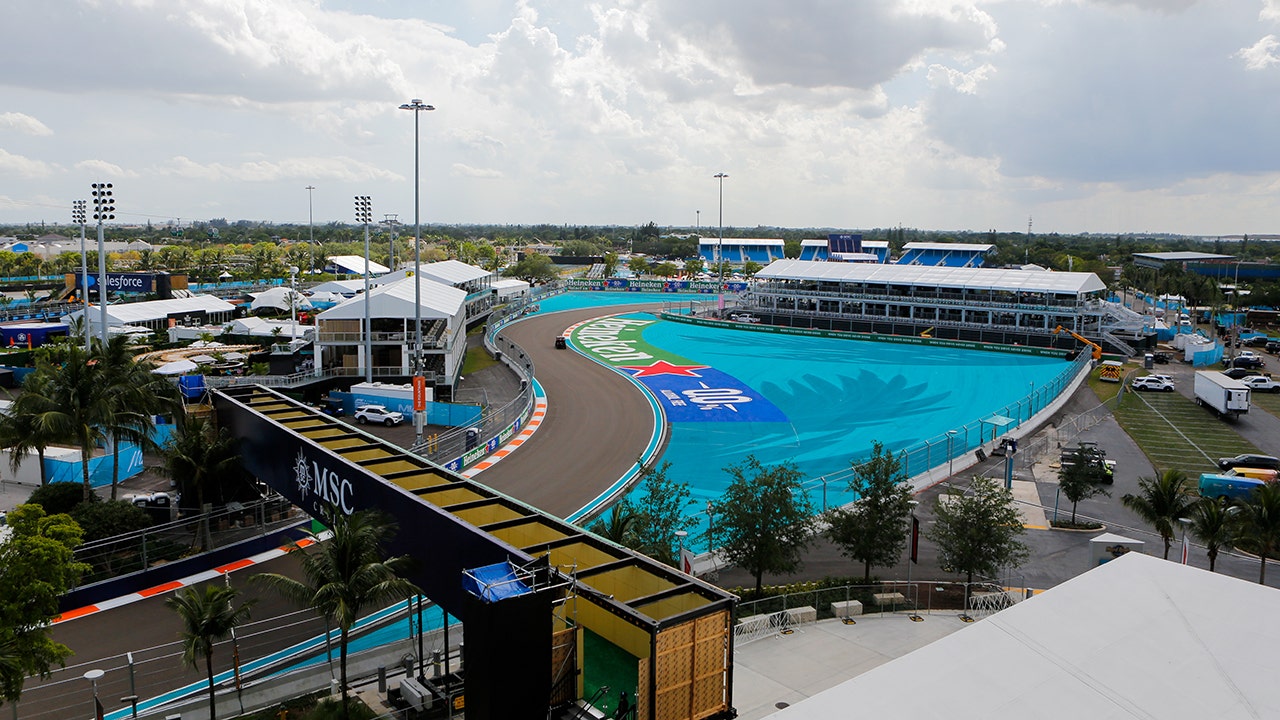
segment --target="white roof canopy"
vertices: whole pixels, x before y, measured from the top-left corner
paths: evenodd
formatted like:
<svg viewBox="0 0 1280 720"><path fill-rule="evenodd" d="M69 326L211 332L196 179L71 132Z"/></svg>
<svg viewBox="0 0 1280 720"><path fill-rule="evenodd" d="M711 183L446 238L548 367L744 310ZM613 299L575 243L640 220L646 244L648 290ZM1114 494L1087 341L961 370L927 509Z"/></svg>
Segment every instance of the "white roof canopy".
<svg viewBox="0 0 1280 720"><path fill-rule="evenodd" d="M1273 654L1280 641L1280 595L1276 589L1131 551L1032 598L769 716L775 720L845 720L856 707L858 717L951 718L958 720L999 717L1076 717L1106 720L1142 718L1280 718L1280 683L1274 682Z"/></svg>
<svg viewBox="0 0 1280 720"><path fill-rule="evenodd" d="M896 265L853 263L837 263L788 259L775 261L756 275L759 280L805 280L839 282L866 282L882 284L914 285L968 289L984 289L1017 292L1076 294L1105 291L1106 286L1095 274L1079 272L1040 272L1009 269L957 268L916 265Z"/></svg>
<svg viewBox="0 0 1280 720"><path fill-rule="evenodd" d="M229 313L235 310L234 305L211 295L195 295L190 297L132 303L109 304L107 308L108 325L134 324L164 319L175 314L200 312L211 313ZM90 306L90 323L96 323L100 316L100 307ZM79 310L64 317L64 320L80 318L84 310Z"/></svg>
<svg viewBox="0 0 1280 720"><path fill-rule="evenodd" d="M449 285L458 285L491 276L493 272L454 260L446 260L437 262L420 265L421 274L426 278Z"/></svg>
<svg viewBox="0 0 1280 720"><path fill-rule="evenodd" d="M365 258L361 256L332 256L328 258L330 263L349 272L363 275L365 272ZM390 269L376 262L369 261L368 265L370 274L377 275L388 273Z"/></svg>
<svg viewBox="0 0 1280 720"><path fill-rule="evenodd" d="M394 318L411 319L415 317L414 300L414 277L400 281L372 288L367 299L371 302L370 315L376 318ZM465 291L422 277L419 280L422 305L420 313L424 319L449 319L461 313L465 304L467 295ZM316 316L318 321L342 319L363 319L365 315L364 303L367 298L363 295L322 312Z"/></svg>

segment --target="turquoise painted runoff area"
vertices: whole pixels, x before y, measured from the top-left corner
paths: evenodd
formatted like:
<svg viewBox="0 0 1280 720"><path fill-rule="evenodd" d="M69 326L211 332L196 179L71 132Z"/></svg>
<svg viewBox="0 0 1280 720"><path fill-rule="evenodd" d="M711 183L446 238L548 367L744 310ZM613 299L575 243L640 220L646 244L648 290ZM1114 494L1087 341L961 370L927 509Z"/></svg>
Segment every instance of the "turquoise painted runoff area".
<svg viewBox="0 0 1280 720"><path fill-rule="evenodd" d="M689 484L696 503L688 514L704 513L706 500L718 498L733 479L722 469L753 455L766 465L793 462L807 482L814 505L822 508L822 488L815 478L840 473L868 457L876 440L895 453L941 439L931 464L946 462L946 431L958 428L950 449L956 456L981 443L979 420L993 415L1029 417L1033 389L1049 387L1071 365L1063 360L951 348L906 346L842 339L799 337L658 321L644 330L644 340L650 344L728 373L755 389L781 409L790 421L785 423L673 423L671 438L661 461L672 463L668 476ZM827 484L827 506L836 506L854 499L843 481ZM985 439L991 440L992 427L986 426ZM921 466L909 468L913 473L926 470Z"/></svg>

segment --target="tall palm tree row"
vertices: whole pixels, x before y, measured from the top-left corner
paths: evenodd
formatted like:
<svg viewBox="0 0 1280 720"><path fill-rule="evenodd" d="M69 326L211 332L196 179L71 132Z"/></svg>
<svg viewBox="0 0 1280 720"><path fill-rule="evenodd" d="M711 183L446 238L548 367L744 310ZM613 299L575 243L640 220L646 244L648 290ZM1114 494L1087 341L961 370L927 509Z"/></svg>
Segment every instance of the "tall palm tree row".
<svg viewBox="0 0 1280 720"><path fill-rule="evenodd" d="M91 491L89 462L97 445L113 444L112 498L115 499L118 476L118 445L122 440L153 447L154 416L174 411L181 407L177 389L167 381L152 374L150 364L135 362L122 335L105 344L95 339L91 352L76 343L66 342L42 348L36 354L35 371L28 376L8 413L0 416L0 440L15 450L12 462L16 467L27 452L36 452L39 458L42 483L46 481L43 465L44 450L55 443L70 443L79 446L82 464L81 470L85 500L89 498Z"/></svg>
<svg viewBox="0 0 1280 720"><path fill-rule="evenodd" d="M385 515L373 510L365 510L346 516L330 508L323 521L332 532L332 538L303 550L302 568L305 579L301 581L276 573L261 573L253 578L302 606L313 609L340 629L340 673L343 718L349 717L347 697L347 660L350 631L366 607L375 604L408 597L418 593L418 588L402 576L411 567L412 559L405 555L384 559L383 547L396 531L396 524Z"/></svg>

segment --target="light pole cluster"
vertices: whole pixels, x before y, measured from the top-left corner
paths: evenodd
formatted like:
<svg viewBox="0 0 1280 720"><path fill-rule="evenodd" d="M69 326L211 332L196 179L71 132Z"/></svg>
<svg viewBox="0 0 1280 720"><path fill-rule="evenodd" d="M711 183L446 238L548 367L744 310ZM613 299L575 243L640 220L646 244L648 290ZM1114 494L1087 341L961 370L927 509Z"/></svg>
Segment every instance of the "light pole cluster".
<svg viewBox="0 0 1280 720"><path fill-rule="evenodd" d="M113 183L93 183L91 187L95 212L93 217L97 224L98 260L98 281L100 305L100 318L101 322L100 335L104 348L108 340L107 290L106 259L104 240L104 221L115 219L114 213L115 209L112 187Z"/></svg>
<svg viewBox="0 0 1280 720"><path fill-rule="evenodd" d="M389 230L389 259L388 266L392 271L396 270L395 252L396 226L399 224L398 219L398 214L384 214L384 218L383 223L387 225Z"/></svg>
<svg viewBox="0 0 1280 720"><path fill-rule="evenodd" d="M82 320L84 339L84 346L87 353L90 349L91 337L89 325L89 293L87 273L86 226L87 219L86 210L86 200L74 200L72 213L73 219L80 227L81 273L80 281L83 304Z"/></svg>
<svg viewBox="0 0 1280 720"><path fill-rule="evenodd" d="M356 221L364 225L364 307L365 311L364 324L365 356L364 361L366 382L372 382L371 308L370 299L370 240L369 225L372 219L371 196L355 196L355 207Z"/></svg>
<svg viewBox="0 0 1280 720"><path fill-rule="evenodd" d="M414 345L413 365L415 390L424 383L422 362L421 302L420 267L421 220L420 213L420 162L419 115L424 111L434 111L434 107L416 98L399 106L403 110L414 111L414 204L415 226L414 259L414 288L415 292ZM415 408L414 418L415 434L415 444L421 444L425 414Z"/></svg>

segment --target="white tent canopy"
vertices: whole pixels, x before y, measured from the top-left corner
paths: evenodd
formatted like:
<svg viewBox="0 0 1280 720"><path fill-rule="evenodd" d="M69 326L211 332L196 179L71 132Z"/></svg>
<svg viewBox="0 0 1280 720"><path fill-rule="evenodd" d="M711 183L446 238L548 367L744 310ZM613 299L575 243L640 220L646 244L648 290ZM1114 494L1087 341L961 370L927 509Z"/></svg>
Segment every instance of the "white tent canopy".
<svg viewBox="0 0 1280 720"><path fill-rule="evenodd" d="M197 363L189 359L182 359L167 363L156 368L151 372L161 375L179 375L195 371L199 368Z"/></svg>
<svg viewBox="0 0 1280 720"><path fill-rule="evenodd" d="M328 258L331 265L340 272L351 273L365 275L365 257L352 255L350 256L333 256ZM370 275L380 275L389 272L390 268L369 260L368 266Z"/></svg>
<svg viewBox="0 0 1280 720"><path fill-rule="evenodd" d="M309 291L314 295L322 293L334 293L346 298L352 297L358 293L362 293L364 288L364 279L359 280L338 280L321 283L310 288Z"/></svg>
<svg viewBox="0 0 1280 720"><path fill-rule="evenodd" d="M407 279L371 289L368 300L371 304L370 313L373 318L390 318L411 319L415 317L414 302L414 278ZM424 277L419 279L421 302L420 314L423 319L448 319L461 316L467 296L464 291L438 283ZM365 318L364 295L317 314L317 321L345 319L361 319Z"/></svg>
<svg viewBox="0 0 1280 720"><path fill-rule="evenodd" d="M249 294L253 299L250 306L251 310L273 309L289 311L291 298L296 298L298 310L308 310L312 308L310 301L298 291L288 287L275 287L259 293Z"/></svg>

